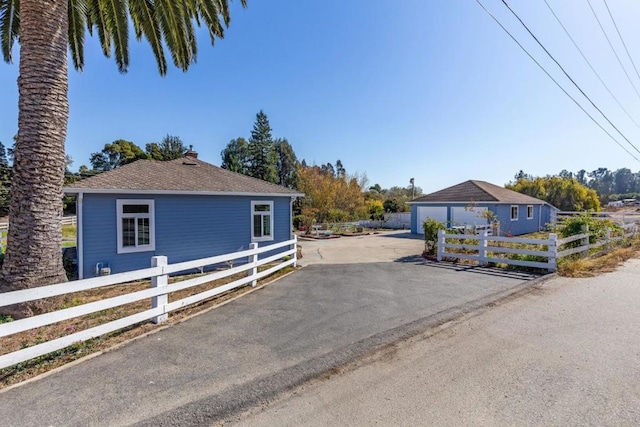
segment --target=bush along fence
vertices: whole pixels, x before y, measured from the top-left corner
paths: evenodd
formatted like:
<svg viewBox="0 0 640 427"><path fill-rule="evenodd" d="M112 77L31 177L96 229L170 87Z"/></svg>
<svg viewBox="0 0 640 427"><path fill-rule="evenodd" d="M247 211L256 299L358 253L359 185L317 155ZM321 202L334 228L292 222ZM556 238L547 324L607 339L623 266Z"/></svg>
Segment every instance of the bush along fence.
<svg viewBox="0 0 640 427"><path fill-rule="evenodd" d="M437 260L441 261L445 259L463 259L477 261L479 265L486 265L492 263L542 269L552 272L556 271L558 259L575 254L588 254L590 250L613 244L635 235L638 231L638 226L634 223L622 225L617 235L612 234L612 230L608 228L604 235L590 233L585 226L583 233L562 238L558 238L557 234L551 233L547 239L504 237L490 236L487 231L480 235L472 234L454 234L442 229L437 231Z"/></svg>
<svg viewBox="0 0 640 427"><path fill-rule="evenodd" d="M17 291L3 293L0 302L1 307L93 289L132 282L151 278L151 285L149 289L100 300L35 316L0 324L0 338L14 334L142 300L149 299L150 309L141 312L0 356L0 369L65 348L76 343L88 340L150 319L156 324L166 322L168 318L168 313L245 285L256 286L258 280L274 273L290 265L296 266L297 239L261 247L252 242L247 250L201 259L168 265L166 256L156 256L151 259L151 267L146 269ZM246 276L215 288L169 303L168 297L170 293L198 286L246 271ZM201 276L169 284L168 277L177 273L191 271L226 262L230 268ZM258 273L258 267L275 262L279 263ZM232 265L236 261L244 263L237 266ZM259 259L259 254L266 254L263 258Z"/></svg>

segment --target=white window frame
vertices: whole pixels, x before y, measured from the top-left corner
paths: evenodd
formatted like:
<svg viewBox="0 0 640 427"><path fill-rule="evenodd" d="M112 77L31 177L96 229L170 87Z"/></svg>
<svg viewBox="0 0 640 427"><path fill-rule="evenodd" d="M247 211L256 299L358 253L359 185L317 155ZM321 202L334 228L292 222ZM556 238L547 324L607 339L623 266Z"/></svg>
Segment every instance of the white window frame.
<svg viewBox="0 0 640 427"><path fill-rule="evenodd" d="M152 199L116 199L117 215L117 254L155 251L155 201ZM136 230L136 242L137 240L137 230L138 218L149 218L149 244L145 245L127 246L123 246L122 221L125 218L135 218ZM123 205L147 205L149 208L149 213L143 213L123 214Z"/></svg>
<svg viewBox="0 0 640 427"><path fill-rule="evenodd" d="M250 225L251 241L255 242L274 241L274 205L273 201L262 201L259 200L255 201L251 201ZM255 209L255 205L269 205L270 229L271 233L270 236L255 237L254 228L254 214L256 214ZM259 211L262 216L267 211Z"/></svg>
<svg viewBox="0 0 640 427"><path fill-rule="evenodd" d="M530 220L534 218L534 206L532 205L527 205L527 219ZM530 212L530 216L529 214Z"/></svg>
<svg viewBox="0 0 640 427"><path fill-rule="evenodd" d="M510 220L512 221L516 221L518 220L519 212L519 206L517 205L511 205L510 210ZM515 217L514 219L513 213L514 213L513 209L515 208Z"/></svg>

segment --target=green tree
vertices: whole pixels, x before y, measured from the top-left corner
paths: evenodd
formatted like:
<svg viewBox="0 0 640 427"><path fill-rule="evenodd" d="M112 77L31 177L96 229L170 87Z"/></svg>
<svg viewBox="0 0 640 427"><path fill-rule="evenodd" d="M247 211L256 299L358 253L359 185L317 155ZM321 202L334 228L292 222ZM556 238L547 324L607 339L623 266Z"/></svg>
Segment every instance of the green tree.
<svg viewBox="0 0 640 427"><path fill-rule="evenodd" d="M140 159L147 159L148 157L146 153L138 146L132 142L120 139L105 145L101 152L92 153L90 157L90 162L94 170L101 171L108 171Z"/></svg>
<svg viewBox="0 0 640 427"><path fill-rule="evenodd" d="M256 116L256 121L252 130L248 148L249 156L249 160L248 175L266 181L274 183L278 183L277 166L277 157L272 136L272 132L267 115L261 109Z"/></svg>
<svg viewBox="0 0 640 427"><path fill-rule="evenodd" d="M587 174L585 170L583 169L576 173L576 178L579 183L586 186L588 184L587 179Z"/></svg>
<svg viewBox="0 0 640 427"><path fill-rule="evenodd" d="M400 205L397 200L392 198L393 199L386 199L383 204L384 210L384 211L388 213L392 213L399 212L400 210Z"/></svg>
<svg viewBox="0 0 640 427"><path fill-rule="evenodd" d="M240 137L230 141L221 153L222 162L221 167L230 171L248 175L249 150L248 152L249 143L244 138Z"/></svg>
<svg viewBox="0 0 640 427"><path fill-rule="evenodd" d="M346 176L346 170L343 165L343 164L339 158L336 162L336 175L338 178L342 178Z"/></svg>
<svg viewBox="0 0 640 427"><path fill-rule="evenodd" d="M167 134L160 143L153 142L145 145L145 150L147 157L154 160L167 161L177 159L183 157L188 150L179 137Z"/></svg>
<svg viewBox="0 0 640 427"><path fill-rule="evenodd" d="M637 177L630 169L626 168L621 168L614 172L614 189L615 193L620 194L630 193L634 191L636 187L636 181Z"/></svg>
<svg viewBox="0 0 640 427"><path fill-rule="evenodd" d="M18 135L14 156L13 176L9 218L11 223L2 271L1 292L66 281L61 255L62 237L61 227L62 203L61 191L64 173L65 143L69 111L68 92L68 51L75 69L82 70L84 66L84 39L86 32L97 35L105 56L114 55L118 69L124 73L129 67L129 29L132 28L137 39L145 38L150 42L161 76L167 73L167 60L165 52L169 52L175 66L185 71L196 61L197 45L194 26L204 24L212 41L224 36L224 26L229 24L229 0L159 0L151 1L121 0L110 2L95 0L1 0L0 5L0 44L4 60L12 63L13 43L20 42L18 90L19 96ZM2 310L18 316L27 315L44 308L31 304Z"/></svg>
<svg viewBox="0 0 640 427"><path fill-rule="evenodd" d="M278 184L290 188L295 188L297 183L297 167L298 161L292 146L290 144L286 139L277 139L274 144L277 160L277 168Z"/></svg>
<svg viewBox="0 0 640 427"><path fill-rule="evenodd" d="M588 186L592 188L603 198L608 195L613 193L614 176L610 170L606 168L599 168L587 174L591 179Z"/></svg>

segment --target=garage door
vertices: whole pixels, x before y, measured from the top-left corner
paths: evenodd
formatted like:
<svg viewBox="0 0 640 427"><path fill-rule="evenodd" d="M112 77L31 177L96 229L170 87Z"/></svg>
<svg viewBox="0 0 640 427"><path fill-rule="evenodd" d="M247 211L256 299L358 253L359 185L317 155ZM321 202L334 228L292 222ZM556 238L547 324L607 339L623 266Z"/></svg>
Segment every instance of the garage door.
<svg viewBox="0 0 640 427"><path fill-rule="evenodd" d="M482 217L487 208L485 207L476 207L472 210L468 210L463 207L452 207L452 225L476 225L487 224L487 219Z"/></svg>
<svg viewBox="0 0 640 427"><path fill-rule="evenodd" d="M447 207L417 207L417 230L418 234L424 234L424 231L421 224L429 218L432 218L440 222L446 223L448 219L447 218Z"/></svg>

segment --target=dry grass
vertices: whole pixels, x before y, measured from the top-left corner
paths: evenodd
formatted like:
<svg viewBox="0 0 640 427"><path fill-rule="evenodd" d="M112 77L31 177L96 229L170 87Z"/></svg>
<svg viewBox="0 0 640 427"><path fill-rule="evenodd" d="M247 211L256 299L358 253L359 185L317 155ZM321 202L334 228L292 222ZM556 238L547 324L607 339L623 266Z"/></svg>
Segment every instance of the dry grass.
<svg viewBox="0 0 640 427"><path fill-rule="evenodd" d="M168 322L161 325L156 325L148 321L93 339L73 345L64 349L0 370L0 389L36 376L93 353L107 349L141 335L169 324L176 323L192 315L249 292L252 288L246 285L177 311L170 314ZM12 335L1 339L0 355L5 354L77 332L149 309L150 302L148 299L121 306ZM62 309L150 288L150 281L141 281L122 285L117 285L64 295L56 309ZM174 301L221 286L243 277L243 273L169 294L169 302ZM287 267L258 281L260 285L293 271L293 267ZM173 283L200 275L191 275L174 278L169 282ZM262 266L260 270L270 267Z"/></svg>
<svg viewBox="0 0 640 427"><path fill-rule="evenodd" d="M591 277L613 271L627 260L632 258L636 258L640 256L640 237L636 236L626 244L612 249L599 255L593 256L586 258L564 259L559 263L557 272L561 276L578 278Z"/></svg>

